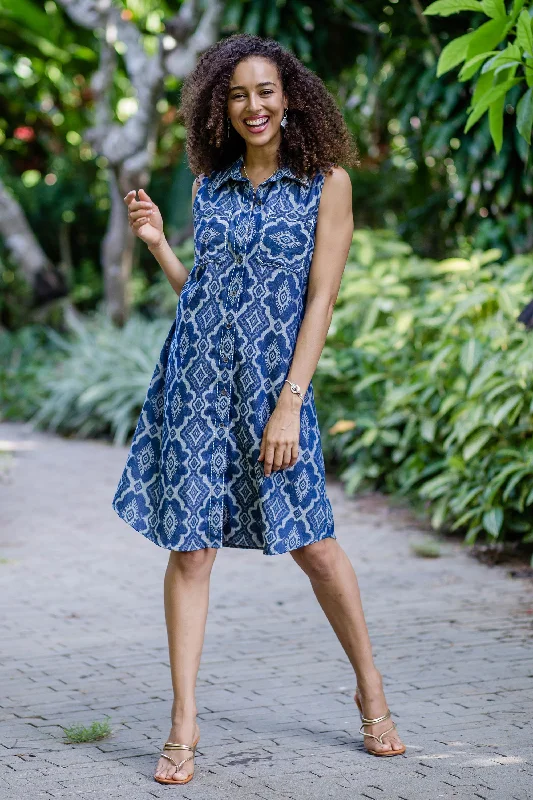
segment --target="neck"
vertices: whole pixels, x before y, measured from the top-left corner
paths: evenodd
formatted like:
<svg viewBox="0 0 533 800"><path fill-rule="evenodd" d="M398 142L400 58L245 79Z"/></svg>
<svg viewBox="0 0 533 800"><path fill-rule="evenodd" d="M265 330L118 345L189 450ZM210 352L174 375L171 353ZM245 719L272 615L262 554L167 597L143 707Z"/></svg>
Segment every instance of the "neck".
<svg viewBox="0 0 533 800"><path fill-rule="evenodd" d="M274 173L278 166L278 156L279 142L273 141L261 146L256 146L247 144L245 152L243 156L243 162L249 175L261 175Z"/></svg>

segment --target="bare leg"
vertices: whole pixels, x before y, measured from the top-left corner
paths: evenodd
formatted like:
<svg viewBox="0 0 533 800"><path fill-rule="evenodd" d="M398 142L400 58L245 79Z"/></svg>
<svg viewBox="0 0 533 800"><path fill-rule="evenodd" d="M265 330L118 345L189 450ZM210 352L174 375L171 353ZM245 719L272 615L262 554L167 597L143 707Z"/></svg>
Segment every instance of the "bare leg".
<svg viewBox="0 0 533 800"><path fill-rule="evenodd" d="M292 551L293 558L309 577L315 595L334 630L356 674L358 694L362 705L365 718L376 718L386 713L387 705L383 690L381 674L374 664L371 645L362 606L358 583L352 564L336 539L328 538ZM383 745L368 736L364 738L365 747L377 751L386 751L390 749L402 749L403 745L395 729L383 737ZM374 725L365 725L363 732L378 736L393 725L391 718Z"/></svg>
<svg viewBox="0 0 533 800"><path fill-rule="evenodd" d="M195 691L203 644L208 607L210 574L217 552L216 547L192 551L171 551L164 581L164 600L169 649L169 654L174 698L171 715L171 728L168 740L175 743L192 744L199 734L196 718L197 713ZM186 762L178 773L174 764L164 758L160 758L156 768L156 775L163 778L182 779L194 771L194 758ZM166 751L177 763L192 754L191 750Z"/></svg>

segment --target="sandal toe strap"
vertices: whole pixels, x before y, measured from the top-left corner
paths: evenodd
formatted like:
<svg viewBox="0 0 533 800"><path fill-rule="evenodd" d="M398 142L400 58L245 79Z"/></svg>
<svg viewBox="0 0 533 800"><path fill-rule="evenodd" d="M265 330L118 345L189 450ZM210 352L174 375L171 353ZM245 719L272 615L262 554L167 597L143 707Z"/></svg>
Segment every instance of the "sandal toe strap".
<svg viewBox="0 0 533 800"><path fill-rule="evenodd" d="M382 737L396 728L396 724L394 722L391 727L388 729L384 731L378 736L372 735L374 734L364 733L362 730L363 726L362 724L359 732L360 733L364 736L370 737L375 739L381 743L379 744L386 744L382 741Z"/></svg>
<svg viewBox="0 0 533 800"><path fill-rule="evenodd" d="M171 757L162 752L161 752L160 756L172 762L173 763L176 768L177 766L177 765L174 759Z"/></svg>
<svg viewBox="0 0 533 800"><path fill-rule="evenodd" d="M169 756L162 752L160 755L164 758L170 761L171 761L178 771L180 770L183 764L190 760L194 758L194 754L190 755L178 763L170 756Z"/></svg>
<svg viewBox="0 0 533 800"><path fill-rule="evenodd" d="M180 770L183 764L194 758L194 755L191 755L180 761L177 767L178 771Z"/></svg>

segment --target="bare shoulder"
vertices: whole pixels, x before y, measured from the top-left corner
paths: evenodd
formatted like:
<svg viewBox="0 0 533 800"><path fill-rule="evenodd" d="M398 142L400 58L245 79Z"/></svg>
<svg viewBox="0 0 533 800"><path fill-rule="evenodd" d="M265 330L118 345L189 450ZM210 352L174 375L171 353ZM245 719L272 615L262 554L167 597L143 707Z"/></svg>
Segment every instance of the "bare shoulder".
<svg viewBox="0 0 533 800"><path fill-rule="evenodd" d="M320 204L321 209L331 210L334 214L343 208L351 208L352 196L352 188L351 179L348 173L343 167L334 166L331 171L325 175Z"/></svg>
<svg viewBox="0 0 533 800"><path fill-rule="evenodd" d="M333 166L330 173L325 174L324 190L328 186L332 186L336 188L351 188L351 180L349 174L343 167L337 166Z"/></svg>
<svg viewBox="0 0 533 800"><path fill-rule="evenodd" d="M342 167L332 167L330 172L326 173L325 179L327 183L333 183L338 186L347 185L352 186L352 181L346 170Z"/></svg>

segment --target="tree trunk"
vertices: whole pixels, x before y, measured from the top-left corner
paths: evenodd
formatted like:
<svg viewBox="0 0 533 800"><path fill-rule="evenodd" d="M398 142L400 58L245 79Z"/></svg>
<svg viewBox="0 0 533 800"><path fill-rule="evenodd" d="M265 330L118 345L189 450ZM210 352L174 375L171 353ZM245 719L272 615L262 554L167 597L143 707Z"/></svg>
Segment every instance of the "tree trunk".
<svg viewBox="0 0 533 800"><path fill-rule="evenodd" d="M164 77L169 73L181 78L185 77L195 65L198 55L216 41L222 6L221 0L208 0L202 13L199 0L184 0L179 11L168 23L165 45L160 35L158 52L152 57L146 53L140 32L133 23L122 18L121 9L113 4L113 0L97 3L93 0L57 0L76 23L90 29L100 28L105 32L101 46L99 67L91 82L95 103L94 126L85 132L84 138L101 155L106 157L109 165L111 206L106 233L102 243L102 266L104 274L105 302L110 317L119 325L123 325L129 316L131 300L129 295L134 249L136 240L129 227L123 197L132 189L147 188L150 177L151 157L156 147L158 114L156 105L162 93ZM111 101L116 59L115 43L119 41L125 44L124 63L138 102L138 110L122 125L115 123Z"/></svg>
<svg viewBox="0 0 533 800"><path fill-rule="evenodd" d="M131 276L134 244L135 237L128 224L119 187L119 181L115 170L110 170L109 188L111 197L111 209L108 221L108 227L102 245L102 264L104 275L104 290L107 313L119 325L124 325L129 315L131 300L128 289Z"/></svg>
<svg viewBox="0 0 533 800"><path fill-rule="evenodd" d="M64 277L49 259L34 234L19 203L0 180L0 233L14 262L26 281L33 290L33 303L37 305L65 295L68 291Z"/></svg>

